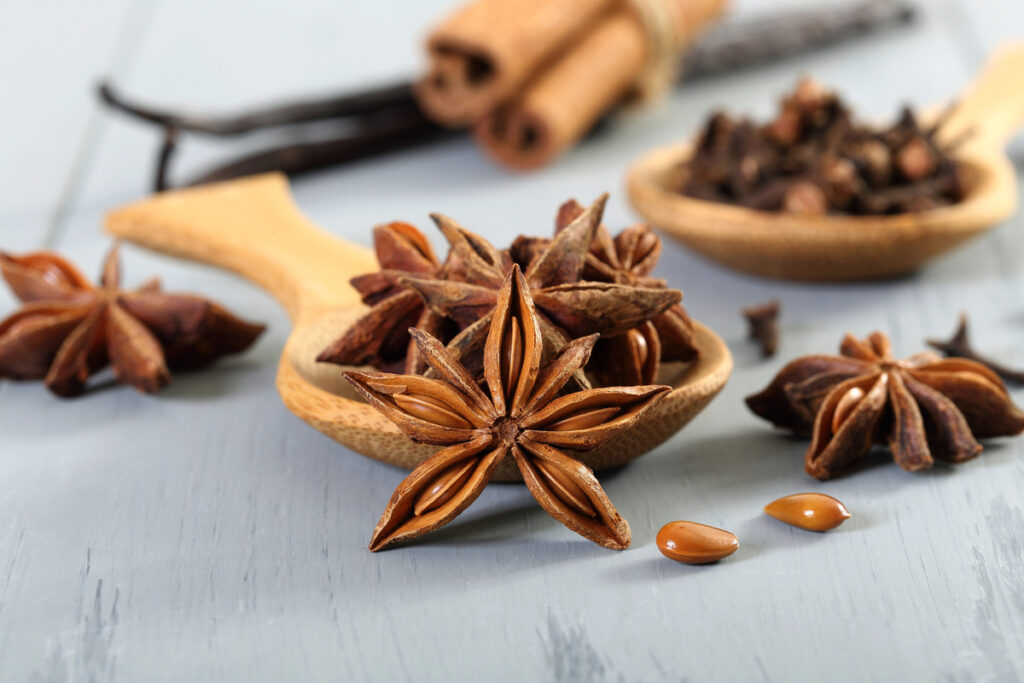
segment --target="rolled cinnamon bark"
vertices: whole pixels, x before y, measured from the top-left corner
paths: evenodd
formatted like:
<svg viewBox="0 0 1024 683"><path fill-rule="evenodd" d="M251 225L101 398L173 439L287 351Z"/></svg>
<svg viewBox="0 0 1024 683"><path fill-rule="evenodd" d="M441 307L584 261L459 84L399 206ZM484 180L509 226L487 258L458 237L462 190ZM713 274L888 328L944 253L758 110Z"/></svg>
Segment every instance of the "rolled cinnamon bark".
<svg viewBox="0 0 1024 683"><path fill-rule="evenodd" d="M621 0L475 0L446 20L429 35L428 42L429 64L426 76L417 84L416 93L420 106L431 118L442 125L458 127L474 124L516 93L539 71Z"/></svg>
<svg viewBox="0 0 1024 683"><path fill-rule="evenodd" d="M544 165L563 153L580 139L606 111L640 84L652 58L649 32L642 20L625 2L621 2L527 85L519 95L496 108L490 115L474 127L474 136L486 152L500 163L516 169L526 170ZM681 50L724 9L725 0L662 0L668 4L675 34L674 45Z"/></svg>

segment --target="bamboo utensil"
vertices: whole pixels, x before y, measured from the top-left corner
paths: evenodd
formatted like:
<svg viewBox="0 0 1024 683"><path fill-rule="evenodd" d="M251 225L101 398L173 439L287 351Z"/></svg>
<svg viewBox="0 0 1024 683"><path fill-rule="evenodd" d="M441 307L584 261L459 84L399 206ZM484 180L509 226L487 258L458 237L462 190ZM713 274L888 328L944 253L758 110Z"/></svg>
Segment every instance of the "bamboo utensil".
<svg viewBox="0 0 1024 683"><path fill-rule="evenodd" d="M294 325L280 360L276 385L285 404L293 413L329 437L368 457L411 469L435 451L436 447L415 444L370 406L358 400L342 376L346 367L316 362L316 356L366 310L348 281L351 276L377 269L372 251L327 234L302 215L292 200L284 175L267 174L190 189L164 193L112 211L106 219L106 228L115 235L157 251L235 271L273 294L286 309ZM726 345L707 327L694 323L701 357L690 365L676 368L675 376L662 377L673 389L644 422L616 437L598 449L582 454L580 460L595 470L622 465L661 443L697 415L725 384L733 364ZM501 481L519 478L512 463L502 463L494 476Z"/></svg>
<svg viewBox="0 0 1024 683"><path fill-rule="evenodd" d="M975 185L966 199L958 204L933 210L880 217L808 216L755 210L686 197L667 188L667 179L674 168L692 153L692 142L658 148L641 157L628 171L628 192L635 209L654 225L707 257L736 269L764 276L798 280L835 281L875 279L906 274L1011 216L1017 207L1016 176L1003 148L1024 122L1024 90L1021 86L1021 75L1024 71L1024 44L1016 43L998 51L962 97L941 134L952 139L970 130L973 134L956 155L971 169Z"/></svg>

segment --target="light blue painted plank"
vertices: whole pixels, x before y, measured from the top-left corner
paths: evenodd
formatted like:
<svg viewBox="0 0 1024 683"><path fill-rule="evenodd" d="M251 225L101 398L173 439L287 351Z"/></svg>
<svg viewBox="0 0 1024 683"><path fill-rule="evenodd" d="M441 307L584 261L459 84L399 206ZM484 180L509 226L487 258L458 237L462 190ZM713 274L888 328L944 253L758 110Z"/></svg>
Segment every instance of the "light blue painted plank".
<svg viewBox="0 0 1024 683"><path fill-rule="evenodd" d="M102 74L111 70L134 46L134 35L143 25L148 3L125 0L111 0L98 3L5 3L0 6L0 79L4 89L3 106L0 110L0 130L4 131L3 151L0 160L0 245L7 249L23 249L39 245L59 221L62 205L73 191L82 166L88 162L96 126L93 86Z"/></svg>

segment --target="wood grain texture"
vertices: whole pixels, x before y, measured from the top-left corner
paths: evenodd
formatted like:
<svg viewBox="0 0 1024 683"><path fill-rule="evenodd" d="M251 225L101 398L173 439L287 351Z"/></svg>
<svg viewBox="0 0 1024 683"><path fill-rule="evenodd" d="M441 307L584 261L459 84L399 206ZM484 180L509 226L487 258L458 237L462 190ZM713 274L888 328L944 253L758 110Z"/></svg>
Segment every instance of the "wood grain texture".
<svg viewBox="0 0 1024 683"><path fill-rule="evenodd" d="M822 485L802 473L803 442L775 434L742 408L742 397L767 383L786 358L835 348L843 332L889 331L898 356L917 351L924 337L950 333L958 310L970 309L979 347L1011 364L1024 367L1024 216L1018 215L907 279L854 286L781 283L735 275L668 242L659 273L684 290L687 307L729 342L737 365L726 390L684 432L634 464L600 479L633 531L633 549L616 554L575 538L542 511L520 485L491 486L455 524L413 546L372 556L364 546L402 471L354 455L305 425L282 406L272 385L289 324L273 300L230 275L127 248L124 259L127 284L160 272L169 289L202 291L271 328L250 353L200 375L179 377L155 398L111 385L82 400L60 401L36 384L0 383L0 681L367 680L1015 681L1024 669L1024 439L995 441L974 462L911 476L886 462ZM400 217L426 228L428 211L442 211L500 243L524 229L546 232L562 199L614 191L607 218L613 229L633 220L620 187L626 163L646 149L691 135L709 109L723 105L764 115L802 70L838 87L868 115L889 116L904 98L919 104L940 101L965 85L995 41L1024 26L1022 10L1014 3L941 0L925 4L917 27L758 70L693 84L660 109L629 115L617 127L538 175L509 175L488 165L465 140L308 178L296 188L298 203L317 223L348 239L368 245L371 225ZM414 39L449 3L359 4L307 0L288 6L183 1L161 5L136 60L124 63L125 87L155 99L228 109L295 88L324 89L415 67ZM112 119L91 155L57 246L93 274L107 246L99 227L105 208L135 199L147 184L155 136L132 124ZM653 545L657 529L672 519L688 519L730 530L740 537L741 550L717 566L687 567L665 560ZM854 517L833 533L809 534L761 515L761 506L781 495L817 489L844 501ZM747 340L738 307L778 296L783 304L781 355L765 363ZM182 167L197 167L226 150L199 143L186 148ZM0 245L30 246L16 224L2 223ZM242 65L258 44L259 80ZM57 198L32 198L32 210L48 214ZM393 31L383 47L367 27L386 25ZM105 45L82 35L76 49L83 55ZM1024 170L1020 139L1009 149L1017 171ZM39 93L39 113L63 106ZM769 3L749 2L740 11L764 9ZM3 207L21 201L4 192ZM84 121L85 105L69 105Z"/></svg>

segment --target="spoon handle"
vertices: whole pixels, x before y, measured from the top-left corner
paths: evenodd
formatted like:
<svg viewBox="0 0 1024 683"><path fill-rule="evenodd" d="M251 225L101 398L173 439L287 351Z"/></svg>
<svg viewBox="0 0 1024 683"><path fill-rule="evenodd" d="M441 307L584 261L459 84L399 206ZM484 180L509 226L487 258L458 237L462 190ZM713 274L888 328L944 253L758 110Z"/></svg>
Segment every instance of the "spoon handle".
<svg viewBox="0 0 1024 683"><path fill-rule="evenodd" d="M981 147L987 150L1002 149L1024 124L1024 42L1015 42L1003 46L994 53L984 68L961 98L951 119L945 127L943 137L951 140L970 129L971 133L969 145Z"/></svg>
<svg viewBox="0 0 1024 683"><path fill-rule="evenodd" d="M305 309L353 305L360 299L348 282L351 277L378 268L373 253L364 247L347 242L320 229L301 213L292 199L285 175L274 173L155 195L139 202L116 209L107 215L105 225L109 233L154 250L190 260L207 263L236 272L267 290L281 302L294 321Z"/></svg>

